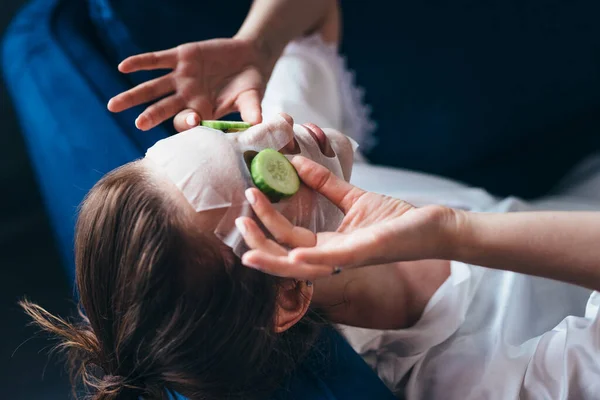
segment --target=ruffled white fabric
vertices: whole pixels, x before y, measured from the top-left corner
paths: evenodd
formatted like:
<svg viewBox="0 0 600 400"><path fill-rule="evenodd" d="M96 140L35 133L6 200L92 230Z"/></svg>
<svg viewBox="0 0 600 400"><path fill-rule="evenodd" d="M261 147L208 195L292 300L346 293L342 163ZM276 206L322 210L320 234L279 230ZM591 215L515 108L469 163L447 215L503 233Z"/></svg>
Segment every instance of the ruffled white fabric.
<svg viewBox="0 0 600 400"><path fill-rule="evenodd" d="M355 75L347 68L345 59L337 52L336 45L325 43L319 34L297 39L288 45L276 65L266 90L262 105L264 118L271 117L274 113L285 112L291 115L297 123L312 122L324 128L334 128L354 139L364 152L376 144L373 135L376 125L370 118L371 108L364 103L364 90L355 84Z"/></svg>
<svg viewBox="0 0 600 400"><path fill-rule="evenodd" d="M504 271L493 270L452 261L450 276L431 298L420 320L407 330L383 331L344 327L340 328L353 347L377 372L386 385L400 397L410 399L488 399L492 400L521 399L597 399L600 392L600 293L560 282ZM510 212L531 210L535 207L516 199L507 199L490 208L486 208L487 199L479 204L464 204L465 208L478 209L493 212Z"/></svg>

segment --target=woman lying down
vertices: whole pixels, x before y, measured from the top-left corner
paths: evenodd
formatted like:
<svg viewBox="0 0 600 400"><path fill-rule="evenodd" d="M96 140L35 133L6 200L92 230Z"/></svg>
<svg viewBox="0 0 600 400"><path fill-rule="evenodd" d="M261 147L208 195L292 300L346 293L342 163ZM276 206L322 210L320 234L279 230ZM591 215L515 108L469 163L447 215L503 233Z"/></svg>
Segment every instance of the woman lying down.
<svg viewBox="0 0 600 400"><path fill-rule="evenodd" d="M306 282L278 279L243 266L234 251L242 248L234 223L235 217L244 214L244 191L248 185L244 153L273 147L287 154L299 153L323 163L343 176L349 177L354 149L350 139L335 131L324 132L314 125L293 125L290 116L284 115L239 133L223 133L206 127L198 127L159 142L148 150L146 157L110 172L93 187L82 204L76 228L76 282L85 318L73 325L58 320L32 304L25 304L25 308L40 326L63 337L73 362L85 369L94 365L103 371L98 381L84 372L84 380L99 389L97 398L120 392L121 398L161 399L166 386L191 399L261 398L280 384L312 345L321 325L311 311L313 291ZM320 231L334 229L341 219L341 212L302 186L298 193L280 204L281 212L297 224Z"/></svg>
<svg viewBox="0 0 600 400"><path fill-rule="evenodd" d="M89 193L80 210L76 233L77 285L85 318L73 324L57 319L33 304L23 303L28 313L45 329L63 337L75 365L81 364L85 380L98 389L98 397L161 399L166 387L191 398L263 398L288 376L313 343L320 326L313 310L319 309L329 322L340 326L342 333L396 394L406 393L411 398L592 398L600 389L598 299L587 302L591 291L562 283L440 260L401 263L353 270L314 283L276 278L242 265L239 256L246 250L234 222L237 216L247 215L248 155L265 147L279 147L284 155L300 154L321 163L346 180L350 177L354 144L341 133L311 125L294 125L286 114L237 134L227 134L201 126L156 143L144 158L107 174ZM341 212L303 185L297 194L276 204L277 209L293 223L316 231L335 230L340 221ZM415 188L414 175L397 172L397 179ZM506 210L518 203L508 201L495 206ZM91 377L92 366L102 371L98 379ZM426 187L430 178L421 177Z"/></svg>
<svg viewBox="0 0 600 400"><path fill-rule="evenodd" d="M597 299L589 290L553 281L442 260L407 262L353 270L314 283L274 277L241 265L240 256L247 250L234 221L241 216L254 216L243 192L251 185L247 164L255 153L269 146L291 158L298 153L327 167L339 177L349 181L353 166L354 142L337 131L310 124L293 124L292 117L277 112L292 108L297 122L306 123L308 118L342 129L347 125L368 127L366 122L352 124L363 111L346 107L345 119L335 78L336 71L320 57L307 57L314 50L295 43L278 63L262 104L269 121L241 132L227 134L200 126L156 143L143 158L109 173L92 188L81 207L76 230L76 277L84 317L72 324L56 318L31 302L22 304L39 326L63 338L73 364L98 399L162 399L169 388L191 399L264 398L289 376L315 340L323 320L338 326L356 351L374 368L387 386L400 397L437 399L594 398L600 391L600 328ZM353 172L356 185L421 204L438 203L480 211L516 211L526 206L515 200L500 202L484 193L449 181L412 173L356 164ZM297 194L276 204L276 208L292 223L315 231L334 231L344 215L323 197L302 185ZM588 207L571 196L550 205L563 209ZM290 89L303 73L306 82L324 82L317 89L302 85L290 99ZM322 116L309 105L323 103L328 111Z"/></svg>

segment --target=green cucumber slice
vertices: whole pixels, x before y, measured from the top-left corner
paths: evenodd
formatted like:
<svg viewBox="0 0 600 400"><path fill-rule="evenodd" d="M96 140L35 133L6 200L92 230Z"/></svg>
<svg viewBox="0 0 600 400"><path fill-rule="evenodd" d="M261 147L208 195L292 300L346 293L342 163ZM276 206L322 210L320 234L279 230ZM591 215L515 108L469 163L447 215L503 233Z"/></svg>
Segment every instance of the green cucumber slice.
<svg viewBox="0 0 600 400"><path fill-rule="evenodd" d="M300 180L296 171L293 166L284 155L273 149L266 149L259 152L252 160L250 170L253 181L257 188L263 192L273 202L279 201L280 199L289 197L297 193L300 187Z"/></svg>
<svg viewBox="0 0 600 400"><path fill-rule="evenodd" d="M226 133L231 132L236 132L243 131L251 127L251 124L239 121L233 121L211 120L205 120L201 121L201 125L207 127L215 129L220 130Z"/></svg>

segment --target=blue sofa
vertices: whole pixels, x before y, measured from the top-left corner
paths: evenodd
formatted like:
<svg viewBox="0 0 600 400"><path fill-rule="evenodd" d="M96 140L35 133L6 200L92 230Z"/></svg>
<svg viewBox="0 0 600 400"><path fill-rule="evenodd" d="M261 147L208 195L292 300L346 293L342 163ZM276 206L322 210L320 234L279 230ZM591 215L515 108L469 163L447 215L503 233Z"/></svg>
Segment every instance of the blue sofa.
<svg viewBox="0 0 600 400"><path fill-rule="evenodd" d="M141 111L139 107L116 115L107 111L106 103L110 97L150 77L150 74L136 74L127 77L118 73L114 60L139 51L130 41L124 28L100 7L89 9L86 3L80 0L33 0L17 17L9 29L3 43L3 68L5 80L14 101L32 163L69 276L73 279L73 234L77 208L87 192L103 174L123 164L143 156L146 149L158 140L174 133L168 123L149 132L138 131L133 124L136 115ZM318 349L300 367L298 372L274 398L281 399L334 400L339 399L393 399L392 394L338 333L331 329L326 329L319 341ZM103 33L99 32L92 18L101 18L109 29ZM118 41L120 54L112 53L111 41Z"/></svg>
<svg viewBox="0 0 600 400"><path fill-rule="evenodd" d="M132 123L139 109L115 115L106 110L106 99L131 85L105 59L101 48L96 46L95 34L86 11L85 3L80 1L38 0L28 5L12 23L3 42L3 70L8 89L12 96L38 183L70 277L73 277L73 230L77 207L87 192L103 174L118 166L143 156L145 149L169 133L162 126L146 134L136 130Z"/></svg>

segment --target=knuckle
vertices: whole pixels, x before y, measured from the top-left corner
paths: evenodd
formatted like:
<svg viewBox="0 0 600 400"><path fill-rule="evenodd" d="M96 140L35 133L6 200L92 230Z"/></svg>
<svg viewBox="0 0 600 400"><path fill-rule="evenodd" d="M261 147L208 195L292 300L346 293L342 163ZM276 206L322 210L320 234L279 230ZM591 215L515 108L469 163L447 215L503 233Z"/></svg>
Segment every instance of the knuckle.
<svg viewBox="0 0 600 400"><path fill-rule="evenodd" d="M290 244L293 239L292 235L290 235L290 232L286 231L276 230L273 232L271 232L276 241L280 243L286 244Z"/></svg>
<svg viewBox="0 0 600 400"><path fill-rule="evenodd" d="M154 65L158 64L160 60L160 59L159 55L155 52L148 54L148 58L147 60L149 64Z"/></svg>
<svg viewBox="0 0 600 400"><path fill-rule="evenodd" d="M184 58L193 54L195 49L195 47L194 46L189 44L190 43L184 43L186 44L181 44L176 47L177 52L180 57Z"/></svg>
<svg viewBox="0 0 600 400"><path fill-rule="evenodd" d="M178 45L175 49L176 54L179 59L183 59L185 54L186 54L186 45L184 44L180 44L182 45Z"/></svg>
<svg viewBox="0 0 600 400"><path fill-rule="evenodd" d="M319 190L326 186L329 181L330 181L332 173L328 170L319 168L314 171L313 170L315 182L315 190Z"/></svg>
<svg viewBox="0 0 600 400"><path fill-rule="evenodd" d="M154 125L155 121L154 113L153 113L151 109L150 111L146 112L143 113L142 116L145 121L146 121L147 125Z"/></svg>
<svg viewBox="0 0 600 400"><path fill-rule="evenodd" d="M158 119L161 119L165 117L166 113L165 107L161 105L158 105L154 108L153 113Z"/></svg>
<svg viewBox="0 0 600 400"><path fill-rule="evenodd" d="M145 83L140 89L141 89L138 93L139 97L149 97L156 98L157 96L157 90L156 86L149 83Z"/></svg>

